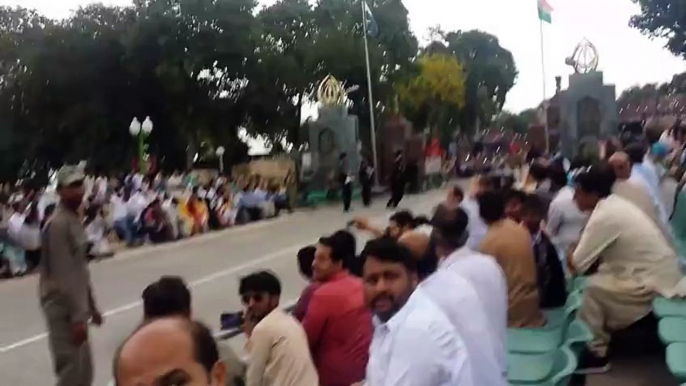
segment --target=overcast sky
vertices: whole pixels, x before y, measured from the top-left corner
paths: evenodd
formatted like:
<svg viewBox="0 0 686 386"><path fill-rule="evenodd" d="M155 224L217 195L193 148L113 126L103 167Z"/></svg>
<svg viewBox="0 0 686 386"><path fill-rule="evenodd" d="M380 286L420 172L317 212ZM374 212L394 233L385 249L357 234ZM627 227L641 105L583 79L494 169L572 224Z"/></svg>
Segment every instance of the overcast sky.
<svg viewBox="0 0 686 386"><path fill-rule="evenodd" d="M632 85L669 80L674 74L686 71L686 61L676 58L663 48L664 42L651 40L628 26L629 18L638 12L638 7L630 0L547 0L554 7L552 24L544 26L546 81L546 93L549 98L555 89L554 76L563 76L563 88L567 83L567 77L573 70L564 64L565 58L571 55L577 43L585 37L595 44L600 54L600 68L605 74L606 81L617 85L617 94ZM515 86L508 96L506 108L516 111L535 106L543 99L540 32L535 0L403 0L409 11L412 28L420 39L427 38L427 28L439 25L445 30L458 30L479 29L498 36L502 46L512 51L519 71L519 76ZM0 0L1 5L19 5L29 8L35 8L50 17L67 17L74 8L91 3L100 2L110 5L130 5L132 0ZM270 4L275 0L259 0L264 4Z"/></svg>

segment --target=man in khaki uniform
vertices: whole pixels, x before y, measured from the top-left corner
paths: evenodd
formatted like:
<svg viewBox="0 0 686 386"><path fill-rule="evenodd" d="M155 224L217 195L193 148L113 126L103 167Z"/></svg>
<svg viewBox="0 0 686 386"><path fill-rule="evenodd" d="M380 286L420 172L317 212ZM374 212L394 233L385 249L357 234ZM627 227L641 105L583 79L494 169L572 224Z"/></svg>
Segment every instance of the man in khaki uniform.
<svg viewBox="0 0 686 386"><path fill-rule="evenodd" d="M93 368L90 347L88 340L88 320L99 326L102 322L102 317L95 303L92 291L86 257L89 245L78 211L82 203L84 194L84 174L79 168L72 166L65 166L58 172L57 179L60 202L52 217L47 221L42 238L42 254L39 269L40 274L39 285L40 302L46 321L50 348L57 386L91 386L93 381Z"/></svg>

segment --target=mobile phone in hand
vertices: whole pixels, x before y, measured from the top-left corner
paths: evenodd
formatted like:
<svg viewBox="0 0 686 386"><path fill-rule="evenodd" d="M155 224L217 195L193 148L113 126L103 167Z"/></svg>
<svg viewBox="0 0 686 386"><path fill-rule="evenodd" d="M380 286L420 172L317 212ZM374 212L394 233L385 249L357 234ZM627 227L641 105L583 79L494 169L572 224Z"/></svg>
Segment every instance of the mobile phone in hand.
<svg viewBox="0 0 686 386"><path fill-rule="evenodd" d="M242 311L231 313L222 313L220 317L220 321L221 329L224 330L239 328L243 325L244 320L244 316Z"/></svg>

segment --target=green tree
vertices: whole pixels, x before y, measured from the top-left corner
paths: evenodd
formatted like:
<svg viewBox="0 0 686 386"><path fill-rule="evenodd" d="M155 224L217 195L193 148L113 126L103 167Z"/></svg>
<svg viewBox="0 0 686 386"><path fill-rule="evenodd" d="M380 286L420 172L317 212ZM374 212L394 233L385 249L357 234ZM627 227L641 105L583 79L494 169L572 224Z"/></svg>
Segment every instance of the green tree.
<svg viewBox="0 0 686 386"><path fill-rule="evenodd" d="M455 130L456 124L451 113L458 111L465 105L465 76L463 67L456 58L450 55L438 54L427 54L418 59L420 70L418 75L407 82L399 84L397 88L399 99L405 111L418 129L427 126L431 127L436 134L440 134L441 138L450 138Z"/></svg>
<svg viewBox="0 0 686 386"><path fill-rule="evenodd" d="M655 37L665 38L667 41L666 46L670 51L676 55L686 58L686 5L683 1L665 0L632 0L640 6L641 10L640 14L632 17L630 25L638 29L643 33Z"/></svg>

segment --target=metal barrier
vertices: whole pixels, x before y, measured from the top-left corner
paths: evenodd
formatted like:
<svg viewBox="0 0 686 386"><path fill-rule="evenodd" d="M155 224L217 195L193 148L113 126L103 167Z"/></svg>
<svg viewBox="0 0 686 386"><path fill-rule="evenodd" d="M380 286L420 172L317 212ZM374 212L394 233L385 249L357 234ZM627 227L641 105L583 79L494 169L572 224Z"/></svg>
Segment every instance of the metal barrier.
<svg viewBox="0 0 686 386"><path fill-rule="evenodd" d="M221 330L217 333L214 336L216 340L222 340L222 341L231 339L239 335L243 332L240 327L226 330ZM296 303L293 303L283 309L288 313L292 313L295 307Z"/></svg>

